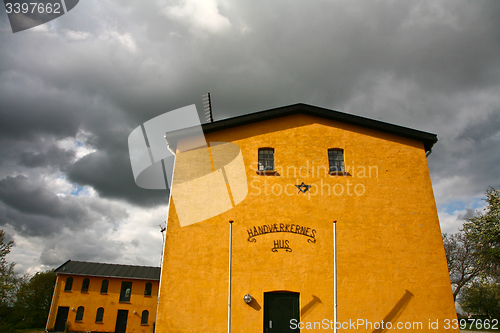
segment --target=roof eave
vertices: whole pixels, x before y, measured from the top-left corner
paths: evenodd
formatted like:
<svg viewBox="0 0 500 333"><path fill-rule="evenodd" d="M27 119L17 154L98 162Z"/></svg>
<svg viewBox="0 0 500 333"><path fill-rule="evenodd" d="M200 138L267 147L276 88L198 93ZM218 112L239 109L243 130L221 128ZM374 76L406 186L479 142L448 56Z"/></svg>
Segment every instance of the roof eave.
<svg viewBox="0 0 500 333"><path fill-rule="evenodd" d="M159 278L144 278L138 277L118 276L105 275L85 274L81 273L61 272L57 272L53 271L58 275L62 275L81 276L95 277L104 278L114 278L118 279L135 280L143 280L154 281L158 281L161 279Z"/></svg>
<svg viewBox="0 0 500 333"><path fill-rule="evenodd" d="M405 127L384 122L342 112L300 103L297 104L266 110L244 115L221 120L211 123L206 123L202 125L203 132L208 133L262 121L285 116L301 113L315 116L333 120L400 136L423 142L424 146L426 152L430 151L437 140L437 135L432 133L425 132Z"/></svg>

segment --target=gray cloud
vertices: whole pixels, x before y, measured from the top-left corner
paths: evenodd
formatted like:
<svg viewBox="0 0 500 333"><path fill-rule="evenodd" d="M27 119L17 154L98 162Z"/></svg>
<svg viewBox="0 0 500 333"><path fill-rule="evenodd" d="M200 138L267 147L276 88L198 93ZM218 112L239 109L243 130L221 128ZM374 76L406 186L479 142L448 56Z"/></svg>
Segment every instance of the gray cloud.
<svg viewBox="0 0 500 333"><path fill-rule="evenodd" d="M498 177L500 173L500 154L498 154L498 148L500 145L500 120L499 111L494 111L490 113L473 118L461 126L463 127L455 134L451 133L443 138L443 143L438 143L431 158L435 160L431 163L431 172L436 180L447 179L454 177L460 180L451 191L456 191L448 193L462 199L467 196L477 196L482 197L487 188L492 186L498 188L500 184Z"/></svg>
<svg viewBox="0 0 500 333"><path fill-rule="evenodd" d="M57 218L69 215L74 216L77 218L83 213L77 209L79 208L63 205L60 199L51 191L43 187L33 186L26 177L21 175L14 177L8 177L0 181L0 199L9 206L17 210L23 211L29 214L43 215L50 217Z"/></svg>
<svg viewBox="0 0 500 333"><path fill-rule="evenodd" d="M76 162L67 170L69 179L74 182L84 185L90 185L101 194L102 197L126 199L125 200L138 205L148 206L167 205L169 192L160 190L148 190L142 189L135 185L128 153L109 151L100 151L85 156Z"/></svg>
<svg viewBox="0 0 500 333"><path fill-rule="evenodd" d="M19 157L19 164L23 166L31 168L40 167L50 166L55 167L63 167L67 165L75 159L75 152L66 150L53 146L44 151L40 152L28 151L21 152Z"/></svg>
<svg viewBox="0 0 500 333"><path fill-rule="evenodd" d="M124 245L119 242L114 241L110 241L95 233L89 231L76 234L63 234L59 236L66 236L49 239L41 251L40 260L41 264L49 266L57 266L69 259L94 262L114 263L119 258L122 251L126 250Z"/></svg>
<svg viewBox="0 0 500 333"><path fill-rule="evenodd" d="M466 209L466 214L461 214L457 216L457 220L464 220L464 221L469 219L470 218L471 218L476 215L474 214L476 213L474 209L468 208Z"/></svg>
<svg viewBox="0 0 500 333"><path fill-rule="evenodd" d="M459 140L471 140L475 144L481 144L489 141L493 141L497 140L500 132L500 108L492 112L484 119L479 119L474 122L471 121L457 138Z"/></svg>
<svg viewBox="0 0 500 333"><path fill-rule="evenodd" d="M127 214L124 210L91 197L58 196L44 184L31 181L25 176L20 175L15 177L8 177L0 180L0 225L9 224L25 235L39 236L44 235L51 235L64 229L75 230L91 229L95 223L108 223L120 219L126 218Z"/></svg>

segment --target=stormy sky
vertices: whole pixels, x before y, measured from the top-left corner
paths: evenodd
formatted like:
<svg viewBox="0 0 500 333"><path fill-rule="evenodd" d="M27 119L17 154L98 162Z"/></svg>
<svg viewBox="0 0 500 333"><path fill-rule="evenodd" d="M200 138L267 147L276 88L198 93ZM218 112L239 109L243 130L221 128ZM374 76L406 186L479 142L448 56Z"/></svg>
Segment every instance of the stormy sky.
<svg viewBox="0 0 500 333"><path fill-rule="evenodd" d="M443 233L457 231L465 219L484 207L483 194L489 186L500 188L500 2L496 0L329 1L155 0L81 0L73 10L49 23L13 34L4 7L0 7L0 227L15 244L7 259L17 263L16 270L22 274L56 267L68 259L126 264L159 265L162 240L159 224L166 219L167 192L140 189L135 185L128 155L127 138L132 130L146 121L165 112L195 103L202 115L201 95L211 92L215 120L297 103L306 103L435 133L439 139L428 161Z"/></svg>

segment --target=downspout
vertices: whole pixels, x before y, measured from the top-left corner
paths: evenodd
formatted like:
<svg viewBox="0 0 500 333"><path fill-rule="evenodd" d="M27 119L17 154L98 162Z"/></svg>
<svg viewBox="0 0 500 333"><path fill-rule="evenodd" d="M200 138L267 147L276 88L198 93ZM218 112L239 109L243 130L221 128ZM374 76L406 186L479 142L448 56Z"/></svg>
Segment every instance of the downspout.
<svg viewBox="0 0 500 333"><path fill-rule="evenodd" d="M228 298L228 333L232 332L231 331L231 303L232 283L232 225L233 221L229 221L230 225L229 249L229 277Z"/></svg>
<svg viewBox="0 0 500 333"><path fill-rule="evenodd" d="M333 232L334 262L334 321L334 333L337 333L337 251L336 230L336 222L338 221L333 221Z"/></svg>

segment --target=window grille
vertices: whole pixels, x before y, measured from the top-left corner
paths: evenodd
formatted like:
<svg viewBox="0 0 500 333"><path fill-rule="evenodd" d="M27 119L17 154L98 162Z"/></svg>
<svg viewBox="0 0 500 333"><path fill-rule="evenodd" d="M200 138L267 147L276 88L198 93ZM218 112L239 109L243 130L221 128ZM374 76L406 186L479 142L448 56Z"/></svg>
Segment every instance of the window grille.
<svg viewBox="0 0 500 333"><path fill-rule="evenodd" d="M328 151L329 167L329 171L332 172L344 172L344 151L341 149L329 149Z"/></svg>
<svg viewBox="0 0 500 333"><path fill-rule="evenodd" d="M258 152L258 170L261 171L273 171L274 169L274 149L272 148L260 148Z"/></svg>

